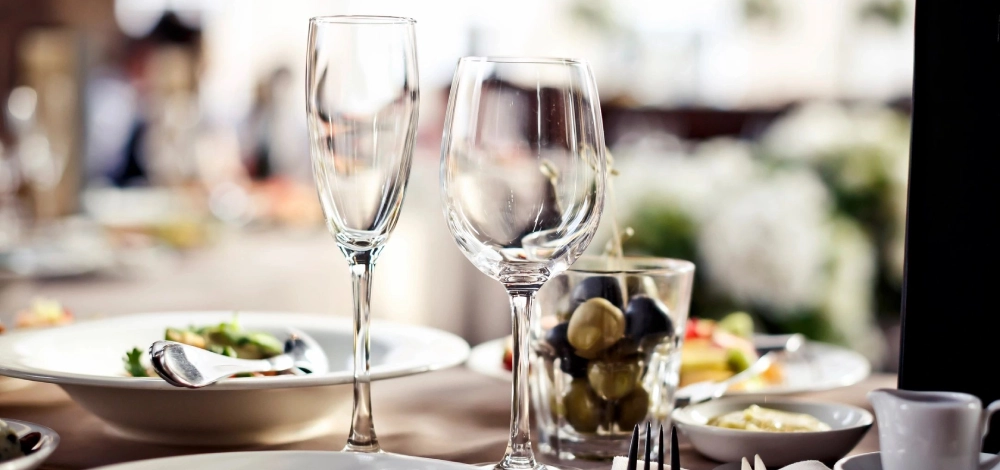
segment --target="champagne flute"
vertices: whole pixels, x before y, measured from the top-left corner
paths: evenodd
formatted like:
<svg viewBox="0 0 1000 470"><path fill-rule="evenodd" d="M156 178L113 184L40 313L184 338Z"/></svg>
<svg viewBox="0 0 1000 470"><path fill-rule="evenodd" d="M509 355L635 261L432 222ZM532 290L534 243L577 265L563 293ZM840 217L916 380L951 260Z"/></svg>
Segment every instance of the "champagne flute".
<svg viewBox="0 0 1000 470"><path fill-rule="evenodd" d="M409 18L368 16L331 16L312 18L309 24L306 103L314 178L328 227L349 264L353 282L354 312L354 404L350 434L344 452L381 452L372 421L369 366L370 352L370 278L375 263L397 221L409 176L417 123L419 94L414 29L415 21Z"/></svg>
<svg viewBox="0 0 1000 470"><path fill-rule="evenodd" d="M602 212L607 173L602 122L597 91L589 66L583 61L560 59L467 57L460 60L451 88L442 144L441 183L445 217L460 249L479 270L502 283L510 296L513 328L513 361L512 416L508 447L501 463L489 466L500 470L552 468L536 463L531 447L527 380L529 323L537 290L551 277L567 269L585 250L593 238Z"/></svg>

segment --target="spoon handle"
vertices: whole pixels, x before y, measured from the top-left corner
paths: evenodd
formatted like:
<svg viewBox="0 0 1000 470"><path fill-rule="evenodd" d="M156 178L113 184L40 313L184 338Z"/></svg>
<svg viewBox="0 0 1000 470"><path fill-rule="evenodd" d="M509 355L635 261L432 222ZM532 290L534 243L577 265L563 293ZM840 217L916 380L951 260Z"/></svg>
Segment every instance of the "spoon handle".
<svg viewBox="0 0 1000 470"><path fill-rule="evenodd" d="M274 362L267 360L248 360L229 357L189 345L171 341L157 341L150 346L151 363L157 374L167 382L177 387L200 388L212 384L223 378L242 373L263 372L272 371L281 366L280 361Z"/></svg>

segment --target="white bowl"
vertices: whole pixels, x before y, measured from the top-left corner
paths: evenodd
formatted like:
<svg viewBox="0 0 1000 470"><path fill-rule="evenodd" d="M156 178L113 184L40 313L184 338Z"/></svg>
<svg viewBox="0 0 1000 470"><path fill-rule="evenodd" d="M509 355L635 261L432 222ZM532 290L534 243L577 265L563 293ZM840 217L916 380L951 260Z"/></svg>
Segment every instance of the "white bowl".
<svg viewBox="0 0 1000 470"><path fill-rule="evenodd" d="M707 457L722 462L737 462L745 457L751 460L757 453L768 466L780 467L804 460L818 460L830 464L848 454L864 436L873 423L873 417L868 411L850 405L740 396L723 398L677 409L672 414L673 421L689 439L696 450ZM754 404L773 409L809 414L828 424L832 429L828 431L785 433L751 431L721 428L707 425L709 419L730 412L742 410Z"/></svg>
<svg viewBox="0 0 1000 470"><path fill-rule="evenodd" d="M260 451L256 452L239 452L204 454L162 458L113 465L93 470L172 470L180 468L203 469L249 470L270 469L321 470L473 470L477 467L457 463L385 453L379 454L309 451Z"/></svg>
<svg viewBox="0 0 1000 470"><path fill-rule="evenodd" d="M33 432L37 432L41 434L40 446L36 451L28 455L0 463L0 470L31 470L39 467L58 446L60 439L59 435L49 428L25 421L4 418L3 421L5 421L19 438L27 434Z"/></svg>
<svg viewBox="0 0 1000 470"><path fill-rule="evenodd" d="M173 387L160 379L126 377L121 359L133 346L145 350L164 335L165 328L210 325L233 319L233 312L182 312L140 314L78 323L54 329L16 332L0 337L0 375L58 384L80 405L107 422L112 431L129 438L178 445L224 445L273 444L310 438L330 431L336 413L349 414L352 401L352 360L353 328L352 319L327 316L289 313L239 313L239 323L248 331L266 331L284 338L288 327L296 327L313 337L325 350L332 370L325 374L227 379L205 389L192 390ZM371 374L373 381L416 374L461 364L468 357L469 344L455 335L429 328L373 321L371 345Z"/></svg>

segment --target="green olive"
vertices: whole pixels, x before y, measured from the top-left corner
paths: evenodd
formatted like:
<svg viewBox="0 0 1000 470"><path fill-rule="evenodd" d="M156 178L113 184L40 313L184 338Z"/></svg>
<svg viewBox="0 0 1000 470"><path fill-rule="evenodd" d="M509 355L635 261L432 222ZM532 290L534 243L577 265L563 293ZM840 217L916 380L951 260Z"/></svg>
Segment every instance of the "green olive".
<svg viewBox="0 0 1000 470"><path fill-rule="evenodd" d="M656 283L652 277L637 275L631 275L626 277L626 283L628 295L628 299L636 295L646 295L653 298L658 298L658 289Z"/></svg>
<svg viewBox="0 0 1000 470"><path fill-rule="evenodd" d="M587 381L583 379L576 379L571 384L569 390L563 398L563 407L560 411L564 412L566 421L578 432L585 433L592 433L596 431L603 419L603 412L606 404L591 390Z"/></svg>
<svg viewBox="0 0 1000 470"><path fill-rule="evenodd" d="M601 355L602 358L621 359L632 359L638 357L642 352L642 344L638 343L633 339L626 336L604 351Z"/></svg>
<svg viewBox="0 0 1000 470"><path fill-rule="evenodd" d="M608 301L602 298L593 298L584 302L577 307L569 321L567 334L569 342L576 351L577 355L589 359L596 358L600 352L613 345L625 335L625 319L621 310Z"/></svg>
<svg viewBox="0 0 1000 470"><path fill-rule="evenodd" d="M590 386L600 397L609 400L616 400L629 394L638 386L643 370L641 361L637 358L627 358L625 359L612 359L600 361L592 361L589 366L587 375Z"/></svg>
<svg viewBox="0 0 1000 470"><path fill-rule="evenodd" d="M645 389L641 386L635 388L632 392L619 400L616 407L615 414L615 421L621 430L625 431L631 429L637 424L645 420L647 415L650 401L649 395Z"/></svg>
<svg viewBox="0 0 1000 470"><path fill-rule="evenodd" d="M551 416L553 420L558 420L559 417L565 416L565 410L562 399L560 399L559 395L554 388L550 388L549 399L549 409Z"/></svg>

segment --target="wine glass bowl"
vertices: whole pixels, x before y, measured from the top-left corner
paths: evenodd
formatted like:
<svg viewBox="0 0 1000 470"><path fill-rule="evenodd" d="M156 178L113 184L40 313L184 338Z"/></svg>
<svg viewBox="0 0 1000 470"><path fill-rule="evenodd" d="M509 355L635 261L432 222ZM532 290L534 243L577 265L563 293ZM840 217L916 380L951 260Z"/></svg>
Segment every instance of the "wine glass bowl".
<svg viewBox="0 0 1000 470"><path fill-rule="evenodd" d="M307 113L309 124L314 175L323 209L330 229L339 243L361 250L382 246L397 221L409 174L417 121L418 90L413 20L406 18L359 16L314 18L310 23L310 58L307 68L308 84Z"/></svg>
<svg viewBox="0 0 1000 470"><path fill-rule="evenodd" d="M460 60L452 87L442 147L442 191L448 224L464 254L485 274L508 285L532 278L542 281L566 269L583 252L593 236L602 210L606 167L599 105L589 67L583 62L564 59L499 58L468 57Z"/></svg>
<svg viewBox="0 0 1000 470"><path fill-rule="evenodd" d="M306 105L314 179L328 228L348 261L352 276L354 303L354 407L346 451L381 452L372 421L369 370L370 277L376 261L398 219L410 171L417 124L419 92L414 27L416 22L408 18L369 16L330 16L310 19L306 71Z"/></svg>
<svg viewBox="0 0 1000 470"><path fill-rule="evenodd" d="M530 315L536 292L548 279L566 270L584 252L595 234L603 208L607 169L599 101L592 74L586 62L564 59L469 57L460 60L452 84L442 140L441 188L446 221L461 251L480 271L504 285L510 296L514 337L512 357L514 369L511 428L507 451L501 463L488 466L500 470L552 468L537 463L531 448L527 384L528 356L527 349Z"/></svg>

